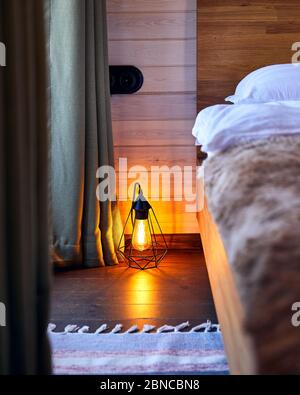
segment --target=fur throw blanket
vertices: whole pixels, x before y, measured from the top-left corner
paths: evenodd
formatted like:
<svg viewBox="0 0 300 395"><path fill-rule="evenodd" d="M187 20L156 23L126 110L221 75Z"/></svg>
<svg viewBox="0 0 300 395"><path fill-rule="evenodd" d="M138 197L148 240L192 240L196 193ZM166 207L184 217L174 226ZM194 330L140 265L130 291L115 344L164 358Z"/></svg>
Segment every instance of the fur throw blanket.
<svg viewBox="0 0 300 395"><path fill-rule="evenodd" d="M234 275L246 317L245 327L253 340L257 359L258 371L264 373L300 373L300 328L292 325L292 305L296 302L300 302L300 136L286 137L281 136L253 142L244 143L214 155L205 162L205 188L210 212L220 232Z"/></svg>

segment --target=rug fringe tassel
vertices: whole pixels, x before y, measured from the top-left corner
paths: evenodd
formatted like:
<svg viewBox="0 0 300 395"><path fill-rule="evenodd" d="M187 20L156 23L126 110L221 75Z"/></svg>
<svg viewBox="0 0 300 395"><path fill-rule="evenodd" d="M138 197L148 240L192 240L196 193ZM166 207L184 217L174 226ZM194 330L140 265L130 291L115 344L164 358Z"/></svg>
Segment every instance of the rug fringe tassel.
<svg viewBox="0 0 300 395"><path fill-rule="evenodd" d="M87 334L91 334L89 326L84 326L80 327L76 325L68 325L65 327L63 332L54 332L57 327L55 324L51 323L48 326L48 332L65 334L72 333ZM202 332L206 333L211 332L221 332L220 325L216 324L212 324L210 320L207 320L207 322L193 327L188 331L185 331L190 333L197 332ZM181 332L190 326L189 320L176 326L164 325L158 328L155 333L185 333ZM140 331L137 325L133 325L126 331L121 333L122 334L145 333L149 333L156 329L155 325L144 324L142 330ZM92 334L104 334L109 328L107 324L103 324ZM123 328L123 324L117 324L108 334L119 334Z"/></svg>
<svg viewBox="0 0 300 395"><path fill-rule="evenodd" d="M144 324L143 328L141 333L148 333L155 329L155 326L147 324Z"/></svg>
<svg viewBox="0 0 300 395"><path fill-rule="evenodd" d="M78 333L82 333L80 334L84 333L88 333L89 331L89 327L88 326L84 326L78 330Z"/></svg>
<svg viewBox="0 0 300 395"><path fill-rule="evenodd" d="M131 327L124 333L130 334L131 333L135 333L139 331L139 329L137 325L135 325Z"/></svg>
<svg viewBox="0 0 300 395"><path fill-rule="evenodd" d="M112 330L110 333L112 334L116 334L120 332L121 332L121 331L123 327L123 325L121 324L117 324Z"/></svg>
<svg viewBox="0 0 300 395"><path fill-rule="evenodd" d="M64 330L64 333L74 333L78 331L81 328L76 325L67 325Z"/></svg>
<svg viewBox="0 0 300 395"><path fill-rule="evenodd" d="M95 334L100 334L104 332L108 329L108 325L106 324L104 324L100 326L95 332Z"/></svg>

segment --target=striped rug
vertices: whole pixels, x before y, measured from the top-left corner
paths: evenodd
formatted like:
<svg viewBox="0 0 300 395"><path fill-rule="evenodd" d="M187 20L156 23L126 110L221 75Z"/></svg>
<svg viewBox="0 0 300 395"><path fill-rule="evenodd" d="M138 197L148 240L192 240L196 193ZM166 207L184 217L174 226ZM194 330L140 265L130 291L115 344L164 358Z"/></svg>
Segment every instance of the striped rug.
<svg viewBox="0 0 300 395"><path fill-rule="evenodd" d="M54 374L95 374L99 375L120 374L182 374L215 375L228 374L228 366L224 351L221 332L191 332L145 333L110 333L106 334L84 333L71 333L67 331L63 333L56 333L52 331L49 335L52 347Z"/></svg>

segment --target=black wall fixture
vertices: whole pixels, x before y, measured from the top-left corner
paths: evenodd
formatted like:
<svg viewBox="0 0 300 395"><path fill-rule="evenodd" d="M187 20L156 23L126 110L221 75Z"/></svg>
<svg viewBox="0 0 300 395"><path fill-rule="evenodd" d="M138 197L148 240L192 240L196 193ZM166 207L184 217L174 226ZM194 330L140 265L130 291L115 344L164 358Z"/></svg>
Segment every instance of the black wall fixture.
<svg viewBox="0 0 300 395"><path fill-rule="evenodd" d="M136 92L141 89L142 85L143 85L144 79L142 72L138 68L134 66L110 66L110 88L111 94L131 94Z"/></svg>

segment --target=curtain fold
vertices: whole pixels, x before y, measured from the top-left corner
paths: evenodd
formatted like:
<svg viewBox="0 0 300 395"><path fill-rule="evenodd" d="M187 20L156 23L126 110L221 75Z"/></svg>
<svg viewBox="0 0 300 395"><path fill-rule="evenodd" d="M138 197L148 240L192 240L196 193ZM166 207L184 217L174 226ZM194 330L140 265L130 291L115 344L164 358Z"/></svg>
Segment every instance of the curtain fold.
<svg viewBox="0 0 300 395"><path fill-rule="evenodd" d="M114 166L109 80L106 15L106 1L98 0L50 0L50 62L51 98L51 170L53 225L53 259L57 266L66 266L83 265L89 267L117 264L116 246L121 233L121 221L116 202L99 202L96 197L97 180L96 173L99 166L106 165Z"/></svg>
<svg viewBox="0 0 300 395"><path fill-rule="evenodd" d="M0 67L0 175L1 179L0 208L0 302L6 304L6 327L0 327L0 374L45 374L50 372L50 354L46 331L48 321L50 278L48 226L48 181L47 166L48 160L46 55L45 46L43 4L40 0L2 0L0 4L0 41L6 44L6 67Z"/></svg>

